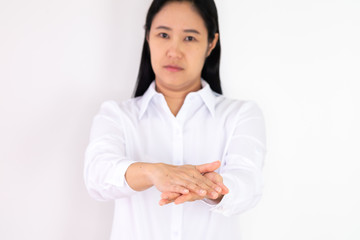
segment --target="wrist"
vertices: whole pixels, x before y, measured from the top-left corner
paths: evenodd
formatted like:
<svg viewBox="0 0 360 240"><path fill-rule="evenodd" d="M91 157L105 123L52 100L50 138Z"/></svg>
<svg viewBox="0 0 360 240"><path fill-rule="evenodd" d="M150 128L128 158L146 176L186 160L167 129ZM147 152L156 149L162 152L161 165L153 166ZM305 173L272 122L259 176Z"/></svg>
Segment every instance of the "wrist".
<svg viewBox="0 0 360 240"><path fill-rule="evenodd" d="M153 186L155 185L156 173L157 168L158 170L159 163L143 163L143 167L142 165L143 171L143 176L151 186Z"/></svg>
<svg viewBox="0 0 360 240"><path fill-rule="evenodd" d="M138 191L142 191L147 189L153 186L153 184L151 180L151 163L147 163L137 162L132 164L128 167L128 168L125 174L125 177L128 184L133 190Z"/></svg>

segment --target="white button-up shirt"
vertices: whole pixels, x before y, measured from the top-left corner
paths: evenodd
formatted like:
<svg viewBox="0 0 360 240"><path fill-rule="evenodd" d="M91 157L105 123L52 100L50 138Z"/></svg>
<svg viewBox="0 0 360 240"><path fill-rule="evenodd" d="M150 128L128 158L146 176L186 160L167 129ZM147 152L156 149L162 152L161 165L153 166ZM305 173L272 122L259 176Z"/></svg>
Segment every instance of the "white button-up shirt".
<svg viewBox="0 0 360 240"><path fill-rule="evenodd" d="M155 82L152 83L144 95L121 103L110 101L104 102L94 119L91 131L90 142L86 151L84 174L85 183L91 196L98 200L115 200L115 206L111 240L171 240L182 239L186 240L203 239L207 240L224 239L229 240L240 239L239 214L254 206L259 200L262 190L262 176L261 171L265 154L265 136L264 119L261 111L253 101L232 100L213 92L206 82L202 80L202 89L188 94L182 107L176 117L170 111L163 95L155 91ZM188 164L197 165L211 162L221 160L221 166L217 171L222 175L224 183L229 189L229 193L225 195L220 203L215 204L210 201L202 200L176 205L174 203L159 207L160 193L154 186L138 193L129 187L124 176L129 165L136 162L164 163L178 165Z"/></svg>

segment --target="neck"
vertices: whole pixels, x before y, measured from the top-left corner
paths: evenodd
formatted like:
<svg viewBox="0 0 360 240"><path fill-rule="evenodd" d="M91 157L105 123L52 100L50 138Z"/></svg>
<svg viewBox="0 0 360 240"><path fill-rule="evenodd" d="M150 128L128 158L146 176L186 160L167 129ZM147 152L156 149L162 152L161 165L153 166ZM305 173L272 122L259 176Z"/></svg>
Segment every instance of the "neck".
<svg viewBox="0 0 360 240"><path fill-rule="evenodd" d="M187 88L179 89L170 89L157 84L156 85L156 90L164 95L165 99L170 110L174 116L176 116L180 110L184 102L185 98L190 92L194 92L200 90L201 88L201 82L198 83L193 85Z"/></svg>

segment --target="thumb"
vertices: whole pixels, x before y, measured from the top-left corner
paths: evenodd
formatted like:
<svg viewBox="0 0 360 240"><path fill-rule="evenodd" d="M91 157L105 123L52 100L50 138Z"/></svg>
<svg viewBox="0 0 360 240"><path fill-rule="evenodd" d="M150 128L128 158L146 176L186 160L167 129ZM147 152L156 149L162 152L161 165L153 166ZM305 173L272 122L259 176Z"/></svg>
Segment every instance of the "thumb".
<svg viewBox="0 0 360 240"><path fill-rule="evenodd" d="M196 166L196 169L201 173L212 172L219 168L221 164L221 162L219 161L215 161L215 162L199 165Z"/></svg>

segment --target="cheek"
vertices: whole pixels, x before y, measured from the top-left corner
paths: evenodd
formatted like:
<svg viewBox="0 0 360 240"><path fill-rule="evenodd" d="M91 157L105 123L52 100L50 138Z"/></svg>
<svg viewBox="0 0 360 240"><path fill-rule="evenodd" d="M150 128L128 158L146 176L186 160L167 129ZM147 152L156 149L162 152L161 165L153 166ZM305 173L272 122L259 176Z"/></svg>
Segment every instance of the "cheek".
<svg viewBox="0 0 360 240"><path fill-rule="evenodd" d="M200 45L193 49L194 56L195 54L197 58L198 59L205 59L207 51L207 49L205 45L203 44Z"/></svg>
<svg viewBox="0 0 360 240"><path fill-rule="evenodd" d="M149 44L150 53L150 57L153 68L156 68L159 63L160 55L161 55L159 49L159 47L154 44ZM156 52L155 50L156 48Z"/></svg>
<svg viewBox="0 0 360 240"><path fill-rule="evenodd" d="M191 58L192 64L193 66L197 66L197 68L202 68L204 63L206 59L206 49L200 48L199 48L195 50L197 51L193 51L189 57L190 60Z"/></svg>

